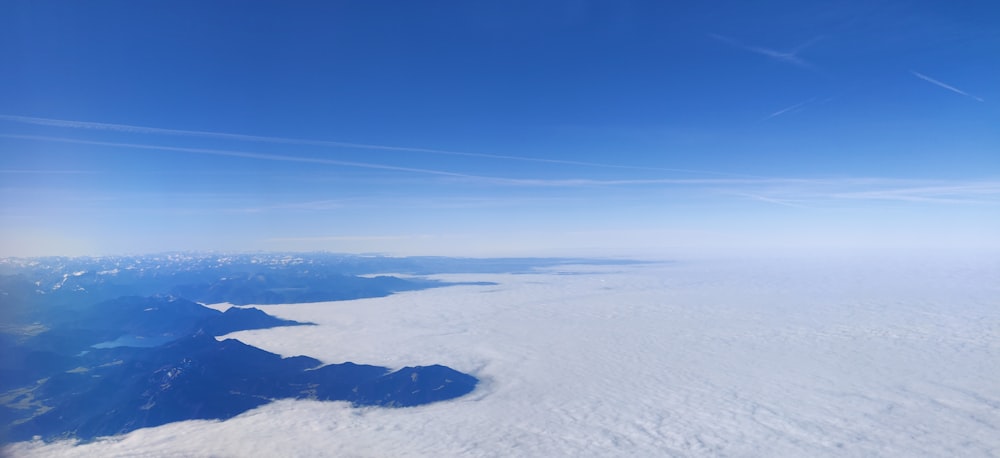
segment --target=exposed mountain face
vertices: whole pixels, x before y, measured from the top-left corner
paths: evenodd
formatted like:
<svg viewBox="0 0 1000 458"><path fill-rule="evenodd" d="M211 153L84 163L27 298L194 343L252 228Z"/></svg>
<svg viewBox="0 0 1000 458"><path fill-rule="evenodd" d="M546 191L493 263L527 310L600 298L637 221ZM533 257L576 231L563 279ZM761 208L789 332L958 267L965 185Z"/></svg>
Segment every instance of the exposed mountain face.
<svg viewBox="0 0 1000 458"><path fill-rule="evenodd" d="M283 358L232 339L220 341L205 333L197 333L160 346L144 348L120 347L93 351L78 360L83 366L54 374L36 386L21 393L23 403L36 407L31 417L16 419L8 429L9 440L26 440L37 435L47 439L74 437L86 440L101 436L125 433L139 428L192 419L227 419L275 399L288 398L349 401L353 404L394 407L410 406L457 397L470 392L478 382L475 378L442 366L408 367L391 373L387 368L349 363L322 366L318 360L306 357Z"/></svg>
<svg viewBox="0 0 1000 458"><path fill-rule="evenodd" d="M37 436L47 439L75 437L84 440L187 419L226 419L275 399L288 398L347 401L354 404L393 407L410 406L462 396L475 388L478 379L443 366L409 367L392 372L387 368L350 363L327 365L307 356L285 358L231 339L220 341L215 338L239 330L308 325L271 316L258 309L233 307L223 313L194 302L277 303L383 296L393 292L449 285L428 279L357 275L364 263L357 260L348 269L323 254L309 259L258 255L238 257L150 257L84 259L0 260L0 347L0 441L21 441Z"/></svg>
<svg viewBox="0 0 1000 458"><path fill-rule="evenodd" d="M100 350L119 347L154 347L198 333L222 335L238 330L255 329L304 324L272 317L257 309L234 309L223 313L187 300L170 297L145 297L129 296L73 309L57 308L32 325L16 327L6 334L8 342L0 359L0 389L11 389L48 376L57 371L71 370L87 363L82 358L86 355ZM95 365L110 361L92 361Z"/></svg>

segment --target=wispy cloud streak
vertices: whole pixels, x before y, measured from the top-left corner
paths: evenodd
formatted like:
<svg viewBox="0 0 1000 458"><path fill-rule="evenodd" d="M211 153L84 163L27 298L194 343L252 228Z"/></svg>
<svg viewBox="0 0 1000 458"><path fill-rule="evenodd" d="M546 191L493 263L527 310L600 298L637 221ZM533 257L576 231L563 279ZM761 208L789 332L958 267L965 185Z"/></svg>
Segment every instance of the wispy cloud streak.
<svg viewBox="0 0 1000 458"><path fill-rule="evenodd" d="M966 97L971 98L979 102L984 102L984 99L977 96L972 95L966 92L955 87L923 74L915 71L911 70L911 74L921 79L937 86L961 95Z"/></svg>
<svg viewBox="0 0 1000 458"><path fill-rule="evenodd" d="M816 100L814 98L810 98L810 99L787 107L774 112L763 118L762 121L765 121L782 115L788 113L792 112L797 111L803 107Z"/></svg>
<svg viewBox="0 0 1000 458"><path fill-rule="evenodd" d="M709 34L710 37L728 44L735 47L764 56L776 61L787 63L801 67L811 69L816 69L813 65L799 57L799 53L806 48L810 46L820 39L820 37L814 38L798 46L787 52L778 51L773 49L762 47L747 45L728 37L716 34Z"/></svg>
<svg viewBox="0 0 1000 458"><path fill-rule="evenodd" d="M404 167L366 162L345 161L313 157L297 156L202 148L192 148L176 146L149 145L137 143L125 143L30 135L0 134L0 138L7 138L112 147L116 148L164 151L282 162L292 162L404 172L428 175L434 175L494 184L502 184L520 186L558 187L609 186L655 184L737 183L742 182L755 182L758 178L726 178L623 180L561 179L540 179L495 177L412 167Z"/></svg>
<svg viewBox="0 0 1000 458"><path fill-rule="evenodd" d="M969 183L948 184L931 186L908 186L879 189L837 193L833 197L844 199L890 200L914 202L945 203L1000 203L1000 182L973 182Z"/></svg>
<svg viewBox="0 0 1000 458"><path fill-rule="evenodd" d="M819 207L836 201L863 200L877 201L920 202L934 204L977 204L1000 205L1000 180L967 181L929 180L911 180L880 178L808 178L768 177L610 179L576 178L522 178L468 174L442 170L405 167L373 163L345 161L321 158L225 150L96 141L68 138L4 134L0 134L1 138L9 138L93 145L135 150L147 150L241 158L265 161L289 162L370 169L436 176L456 183L533 188L577 188L632 187L640 189L655 187L685 188L709 194L725 194L744 197L787 207ZM281 208L307 210L331 210L339 205L337 201L314 201Z"/></svg>
<svg viewBox="0 0 1000 458"><path fill-rule="evenodd" d="M748 193L732 193L735 195L746 197L751 199L773 204L778 205L795 208L807 208L807 206L799 203L783 199L776 198L760 195Z"/></svg>
<svg viewBox="0 0 1000 458"><path fill-rule="evenodd" d="M381 164L338 160L322 158L273 154L228 150L181 147L100 141L70 138L11 134L0 134L0 138L7 138L91 145L128 149L152 150L251 159L269 161L306 163L416 173L470 180L490 184L518 186L549 187L625 186L644 185L705 185L783 183L798 181L786 179L772 179L759 177L737 178L665 178L643 179L600 179L578 178L557 179L547 178L515 178L477 175L431 169L404 167Z"/></svg>
<svg viewBox="0 0 1000 458"><path fill-rule="evenodd" d="M182 147L100 141L57 137L10 134L0 134L0 138L7 138L103 146L118 148L151 150L252 159L269 161L306 163L403 172L441 176L500 185L550 187L617 186L628 185L736 183L754 183L770 180L762 177L734 178L697 178L629 179L609 180L587 179L509 178L469 174L439 170L396 166L383 164L338 160L322 158L273 154L228 150Z"/></svg>
<svg viewBox="0 0 1000 458"><path fill-rule="evenodd" d="M89 174L100 173L95 171L81 170L55 170L33 169L0 169L0 174L32 175L38 175L49 174L62 175L85 174Z"/></svg>
<svg viewBox="0 0 1000 458"><path fill-rule="evenodd" d="M293 211L324 211L341 209L347 207L347 203L342 200L327 199L323 200L303 202L274 204L273 205L246 207L229 209L228 211L232 213L242 213L246 214L255 213L260 213L270 211L280 211L284 210Z"/></svg>
<svg viewBox="0 0 1000 458"><path fill-rule="evenodd" d="M475 176L438 170L404 167L380 164L335 160L331 159L259 153L227 150L181 147L111 142L55 137L11 134L0 134L0 137L29 140L58 142L135 149L155 150L252 159L272 161L308 163L385 170L465 178L476 178Z"/></svg>
<svg viewBox="0 0 1000 458"><path fill-rule="evenodd" d="M219 132L174 129L85 121L68 120L0 114L0 120L28 124L63 128L96 130L128 133L210 138L250 142L338 148L375 150L469 157L498 160L527 162L599 168L656 171L728 176L746 176L721 172L691 169L638 166L543 158L457 151L412 147L379 145L333 141L250 135Z"/></svg>

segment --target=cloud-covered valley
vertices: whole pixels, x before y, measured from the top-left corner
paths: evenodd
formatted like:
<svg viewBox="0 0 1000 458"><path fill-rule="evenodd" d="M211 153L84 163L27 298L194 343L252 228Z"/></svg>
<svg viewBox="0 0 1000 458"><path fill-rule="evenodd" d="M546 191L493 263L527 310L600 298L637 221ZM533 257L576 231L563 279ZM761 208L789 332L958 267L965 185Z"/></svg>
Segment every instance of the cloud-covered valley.
<svg viewBox="0 0 1000 458"><path fill-rule="evenodd" d="M452 274L439 276L440 280L497 283L453 286L350 301L259 306L277 317L318 324L237 332L227 336L284 356L307 354L326 363L361 361L393 368L437 362L480 378L475 392L455 400L404 409L355 408L346 403L282 399L225 421L190 421L149 428L87 444L29 442L11 445L6 451L15 456L717 456L990 456L1000 451L1000 388L995 379L1000 370L1000 312L996 262L884 260L696 262L616 266L561 266L520 274Z"/></svg>

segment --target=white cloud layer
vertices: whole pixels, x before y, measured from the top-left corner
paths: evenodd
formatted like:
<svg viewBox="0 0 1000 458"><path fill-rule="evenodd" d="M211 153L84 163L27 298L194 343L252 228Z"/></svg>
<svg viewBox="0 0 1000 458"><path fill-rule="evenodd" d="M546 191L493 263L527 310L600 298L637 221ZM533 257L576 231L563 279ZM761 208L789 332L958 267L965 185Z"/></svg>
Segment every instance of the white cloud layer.
<svg viewBox="0 0 1000 458"><path fill-rule="evenodd" d="M330 363L348 361L391 366L442 363L482 378L478 390L458 400L407 409L353 408L341 403L280 400L224 422L191 421L147 429L85 445L20 443L6 450L14 456L812 456L991 456L1000 452L1000 357L1000 287L998 262L884 260L696 262L634 267L578 267L525 275L448 275L447 279L499 282L497 286L462 286L403 293L389 297L344 302L263 306L266 311L284 318L316 322L318 326L238 332L231 336L282 355L306 354Z"/></svg>

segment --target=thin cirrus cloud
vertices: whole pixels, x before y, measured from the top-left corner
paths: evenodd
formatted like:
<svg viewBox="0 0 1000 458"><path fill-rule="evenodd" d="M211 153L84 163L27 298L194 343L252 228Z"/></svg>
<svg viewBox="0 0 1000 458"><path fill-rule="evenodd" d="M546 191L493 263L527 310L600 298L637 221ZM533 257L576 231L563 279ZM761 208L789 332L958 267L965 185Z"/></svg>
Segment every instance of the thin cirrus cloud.
<svg viewBox="0 0 1000 458"><path fill-rule="evenodd" d="M46 141L123 148L153 150L219 156L233 157L271 161L308 163L406 172L466 178L476 178L472 175L429 169L404 167L371 163L367 163L320 158L259 153L229 150L152 145L131 143L111 142L55 137L12 134L0 134L0 138L8 138L25 140Z"/></svg>
<svg viewBox="0 0 1000 458"><path fill-rule="evenodd" d="M730 45L737 48L764 56L776 61L791 64L803 68L815 70L815 66L800 57L798 53L817 42L822 37L816 37L803 43L789 51L785 52L763 47L747 45L731 38L716 34L709 34L710 37Z"/></svg>
<svg viewBox="0 0 1000 458"><path fill-rule="evenodd" d="M905 186L886 189L870 190L837 193L833 197L845 199L892 200L901 201L935 203L963 203L968 204L983 203L1000 204L1000 182L988 182L938 184L930 186Z"/></svg>
<svg viewBox="0 0 1000 458"><path fill-rule="evenodd" d="M269 161L305 163L404 172L454 178L490 184L520 186L555 187L606 186L667 184L749 183L774 180L767 178L745 178L659 179L623 179L609 180L587 179L526 179L477 175L433 169L406 167L375 163L348 161L323 158L272 154L230 150L169 146L87 140L72 138L11 134L0 134L1 138L68 143L134 149L151 150L241 158Z"/></svg>
<svg viewBox="0 0 1000 458"><path fill-rule="evenodd" d="M770 185L792 186L798 188L806 187L849 188L853 190L856 186L869 186L873 187L902 185L898 180L860 179L773 178L769 177L614 179L571 178L565 179L537 178L516 178L468 174L443 170L407 167L365 162L344 161L332 159L228 150L112 142L56 137L7 134L0 134L4 138L71 143L134 149L155 150L182 153L242 158L267 161L292 162L394 171L437 176L497 185L531 187L591 187L671 185L703 187L756 187ZM945 192L952 196L968 191L980 196L996 194L996 187L978 185L974 186L956 185L951 187L908 188L885 190L879 189L854 192L832 192L826 195L847 198L895 199L910 198L915 196ZM906 182L908 186L927 182ZM783 111L789 111L795 108L791 107ZM774 200L785 200L777 198L770 198ZM797 106L811 102L806 101Z"/></svg>
<svg viewBox="0 0 1000 458"><path fill-rule="evenodd" d="M500 186L548 188L653 187L679 187L707 190L724 194L750 196L756 200L789 207L805 206L804 201L819 203L832 200L862 200L903 201L948 204L1000 204L1000 183L991 181L982 182L907 180L876 178L807 178L767 177L613 179L575 178L518 178L469 174L442 170L406 167L383 164L336 160L332 159L226 150L110 142L57 137L0 134L4 138L84 144L121 148L151 150L241 158L266 161L291 162L382 170L435 176L461 182Z"/></svg>
<svg viewBox="0 0 1000 458"><path fill-rule="evenodd" d="M314 200L303 202L282 203L273 205L233 208L225 211L229 213L247 214L286 210L289 211L325 211L345 208L349 206L348 201L340 199L328 199L324 200Z"/></svg>
<svg viewBox="0 0 1000 458"><path fill-rule="evenodd" d="M786 207L799 208L820 208L852 201L911 203L939 205L1000 205L1000 181L978 181L974 182L933 180L909 180L874 178L838 179L790 179L779 181L748 183L741 186L715 186L720 193Z"/></svg>
<svg viewBox="0 0 1000 458"><path fill-rule="evenodd" d="M783 206L794 208L808 208L808 206L796 201L792 201L785 199L770 197L762 195L743 192L734 192L733 195L745 197L750 199L768 203Z"/></svg>
<svg viewBox="0 0 1000 458"><path fill-rule="evenodd" d="M746 176L721 172L678 168L670 168L639 166L518 156L444 150L427 148L368 144L334 141L251 135L220 132L174 129L88 121L68 120L0 114L0 120L28 124L64 128L109 131L125 133L196 137L263 143L361 149L468 157L499 160L569 165L598 168L676 172L728 176Z"/></svg>
<svg viewBox="0 0 1000 458"><path fill-rule="evenodd" d="M919 202L945 204L997 203L1000 198L996 183L949 183L876 179L857 179L775 178L678 169L624 166L583 162L457 152L405 147L395 147L212 132L168 129L127 125L5 115L0 115L0 120L66 128L215 138L257 142L345 147L408 151L417 153L450 154L508 160L543 162L555 164L684 172L696 172L726 176L707 178L639 178L613 179L573 178L519 178L471 174L445 170L399 166L379 163L348 161L325 158L229 150L101 141L61 137L5 134L0 137L36 141L60 142L142 150L151 150L272 161L371 169L434 176L465 182L502 186L550 188L611 187L653 187L658 186L699 188L787 207L803 207L831 200L871 200ZM799 62L796 53L811 42L787 53L752 48L757 52L779 60ZM800 109L816 100L812 98L769 114L764 120L775 118ZM959 94L981 100L965 92L914 71L915 76ZM35 171L31 170L0 170L0 173L89 173L85 171L63 170ZM718 39L738 45L726 37L712 35ZM300 209L312 209L315 205L306 205ZM322 207L329 210L329 202L325 202Z"/></svg>
<svg viewBox="0 0 1000 458"><path fill-rule="evenodd" d="M814 180L778 178L698 178L610 179L573 178L565 179L539 178L516 178L467 174L441 170L405 167L382 164L336 160L332 159L226 150L98 141L68 138L9 134L0 134L1 138L9 138L40 141L47 141L123 148L151 150L252 159L265 161L294 162L393 171L440 176L497 185L532 187L581 187L671 185L695 185L699 186L716 185L749 185L807 183L818 183Z"/></svg>
<svg viewBox="0 0 1000 458"><path fill-rule="evenodd" d="M0 169L0 174L19 175L42 175L46 174L61 175L90 174L100 173L100 172L88 170L73 170L51 169Z"/></svg>
<svg viewBox="0 0 1000 458"><path fill-rule="evenodd" d="M911 74L920 79L942 88L963 96L970 98L979 102L984 102L984 99L966 92L953 86L918 72L911 70Z"/></svg>
<svg viewBox="0 0 1000 458"><path fill-rule="evenodd" d="M797 103L793 105L783 108L772 113L763 118L762 121L765 121L785 114L797 111L816 100L814 97L805 101Z"/></svg>

